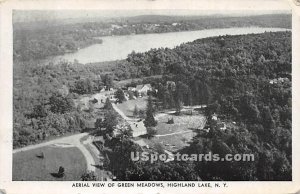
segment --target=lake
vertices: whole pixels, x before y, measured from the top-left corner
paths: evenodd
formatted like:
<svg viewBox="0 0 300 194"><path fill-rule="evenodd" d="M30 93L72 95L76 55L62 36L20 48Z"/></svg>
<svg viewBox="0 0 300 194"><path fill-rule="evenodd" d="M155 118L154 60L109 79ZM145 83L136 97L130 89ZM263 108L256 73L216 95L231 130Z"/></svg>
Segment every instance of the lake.
<svg viewBox="0 0 300 194"><path fill-rule="evenodd" d="M61 56L57 56L47 60L57 61L62 59L67 60L72 62L76 59L81 63L85 64L86 63L100 62L116 60L125 59L132 51L139 52L144 52L149 50L152 48L159 48L163 47L172 48L181 44L203 38L224 35L236 35L256 33L260 33L272 31L285 31L290 29L278 28L271 28L249 27L243 28L236 28L214 29L203 30L195 31L175 32L155 34L140 34L136 35L114 36L101 37L104 43L100 44L95 44L85 48L81 49L74 53L69 53Z"/></svg>

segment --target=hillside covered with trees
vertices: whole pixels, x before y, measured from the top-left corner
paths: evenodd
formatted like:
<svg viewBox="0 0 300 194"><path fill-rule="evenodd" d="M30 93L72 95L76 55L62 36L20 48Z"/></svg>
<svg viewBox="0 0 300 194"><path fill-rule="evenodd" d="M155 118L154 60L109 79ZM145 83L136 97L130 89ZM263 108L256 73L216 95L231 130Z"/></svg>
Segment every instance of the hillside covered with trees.
<svg viewBox="0 0 300 194"><path fill-rule="evenodd" d="M75 108L72 99L79 95L97 92L105 85L112 85L114 80L149 77L146 82L151 83L153 87L157 89L157 93L153 93L153 97L158 99L157 108L177 108L183 105L191 105L208 104L205 114L209 117L215 112L223 120L236 122L236 126L222 132L213 126L208 134L200 133L195 137L188 147L184 148L183 153L206 153L210 152L222 154L231 153L255 153L255 162L172 162L164 163L134 162L129 160L130 151L140 150L137 146L127 139L114 139L110 146L115 154L119 156L119 161L118 165L110 167L119 180L291 180L292 152L292 105L291 82L291 32L268 32L261 34L255 34L232 36L224 36L201 39L178 46L173 49L154 49L144 53L131 53L126 60L119 61L111 68L104 70L103 66L72 64L64 62L60 64L41 66L28 62L18 62L14 66L14 147L19 147L42 141L48 137L81 130L85 128L84 123L85 119L91 116L88 112L83 112Z"/></svg>
<svg viewBox="0 0 300 194"><path fill-rule="evenodd" d="M154 33L160 33L186 31L219 28L242 27L251 27L249 26L266 27L291 28L291 20L289 14L274 14L270 15L265 15L241 17L224 17L194 16L187 17L179 16L137 16L120 19L94 20L89 22L69 23L63 23L62 21L42 22L15 22L13 26L14 30L13 39L14 37L14 49L13 47L14 60L26 61L31 60L44 59L50 56L61 55L66 53L75 52L79 49L97 43L101 45L102 41L99 37L115 35L143 34Z"/></svg>
<svg viewBox="0 0 300 194"><path fill-rule="evenodd" d="M150 164L150 162L134 163L125 159L120 160L128 163L122 167L127 166L127 170L116 169L121 180L291 180L292 152L292 119L291 70L291 32L273 32L269 33L235 36L226 36L203 39L181 45L173 49L155 49L145 53L133 53L128 56L126 65L120 64L116 75L125 78L139 77L155 75L163 75L161 79L153 79L152 83L158 90L156 96L160 102L159 107L168 108L177 108L181 104L188 105L207 104L208 106L205 112L208 118L215 112L222 120L236 123L235 127L228 127L225 131L221 131L215 126L208 123L210 129L209 133L199 133L190 144L190 145L179 152L197 154L212 152L224 155L229 153L234 154L253 153L256 161L248 162L175 162Z"/></svg>

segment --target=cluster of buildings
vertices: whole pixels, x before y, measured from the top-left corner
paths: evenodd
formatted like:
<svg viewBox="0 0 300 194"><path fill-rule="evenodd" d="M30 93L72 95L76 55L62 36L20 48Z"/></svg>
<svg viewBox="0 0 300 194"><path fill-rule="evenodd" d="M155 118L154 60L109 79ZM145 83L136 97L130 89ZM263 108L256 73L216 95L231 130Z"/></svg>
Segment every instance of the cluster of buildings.
<svg viewBox="0 0 300 194"><path fill-rule="evenodd" d="M215 114L211 115L211 125L212 125L216 126L217 129L222 130L223 130L223 131L227 129L226 123L221 121L220 118L219 120L217 114L213 113ZM208 133L210 129L210 128L206 129L205 129Z"/></svg>
<svg viewBox="0 0 300 194"><path fill-rule="evenodd" d="M280 84L291 81L288 79L290 78L280 78L282 77L274 79L273 79L268 82L271 84Z"/></svg>
<svg viewBox="0 0 300 194"><path fill-rule="evenodd" d="M115 91L114 89L111 89L107 91L104 89L103 89L98 93L94 94L90 96L85 96L79 99L75 100L75 105L76 103L77 107L80 107L80 110L89 110L89 108L91 107L91 103L94 108L102 108L104 105L107 98L109 98L111 102L115 102L117 100L114 95Z"/></svg>
<svg viewBox="0 0 300 194"><path fill-rule="evenodd" d="M98 93L94 94L90 96L84 96L77 100L75 100L75 104L80 107L80 110L88 110L90 107L92 102L94 108L102 108L107 98L113 103L117 101L116 97L115 99L115 95L116 89L112 88L111 88L108 90L107 91L105 87ZM153 90L152 89L151 84L141 84L134 87L128 87L127 89L128 92L126 92L125 93L125 97L128 98L128 93L129 92L133 92L136 93L136 97L140 97L148 95L148 92Z"/></svg>

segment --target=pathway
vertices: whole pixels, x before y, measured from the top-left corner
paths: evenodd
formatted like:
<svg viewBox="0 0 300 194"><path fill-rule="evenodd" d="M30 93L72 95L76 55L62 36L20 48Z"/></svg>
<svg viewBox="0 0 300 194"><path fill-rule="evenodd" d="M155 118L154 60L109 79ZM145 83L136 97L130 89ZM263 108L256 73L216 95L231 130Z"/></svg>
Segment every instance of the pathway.
<svg viewBox="0 0 300 194"><path fill-rule="evenodd" d="M147 134L147 131L143 121L137 121L140 119L132 119L128 117L124 114L122 110L121 110L116 106L117 105L113 103L112 105L115 111L127 122L128 122L133 132L133 137L137 137L138 136Z"/></svg>
<svg viewBox="0 0 300 194"><path fill-rule="evenodd" d="M13 150L13 153L16 153L30 150L46 146L54 145L53 146L69 147L73 145L73 146L78 148L81 151L85 158L87 163L87 170L90 171L95 171L95 161L91 154L86 148L80 141L80 139L90 134L86 133L79 133L81 134L77 134L66 137L59 138L46 142L38 144L27 146L22 148L16 149Z"/></svg>
<svg viewBox="0 0 300 194"><path fill-rule="evenodd" d="M166 134L158 135L154 135L154 137L162 137L174 135L187 133L192 132L194 131L190 130L187 130L189 131L183 131L177 132Z"/></svg>

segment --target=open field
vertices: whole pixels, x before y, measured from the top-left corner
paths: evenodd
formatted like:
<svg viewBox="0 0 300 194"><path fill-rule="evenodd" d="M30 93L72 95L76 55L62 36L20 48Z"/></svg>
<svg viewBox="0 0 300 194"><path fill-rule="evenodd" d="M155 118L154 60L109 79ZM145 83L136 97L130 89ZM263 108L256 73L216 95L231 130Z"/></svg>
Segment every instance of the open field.
<svg viewBox="0 0 300 194"><path fill-rule="evenodd" d="M145 143L149 145L150 147L154 147L155 144L160 144L167 150L172 151L176 151L183 148L183 147L188 146L188 144L192 139L195 135L195 133L193 130L190 130L186 131L184 133L171 135L167 136L158 137L154 137L150 139L144 139Z"/></svg>
<svg viewBox="0 0 300 194"><path fill-rule="evenodd" d="M55 147L49 146L39 148L20 152L13 154L13 180L16 181L62 181L60 180L71 181L80 180L81 175L86 171L86 161L83 155L79 149L75 147L67 147L69 146L61 147ZM65 176L61 178L56 178L55 176L60 166L63 166L65 170ZM42 152L45 154L43 159L38 157Z"/></svg>
<svg viewBox="0 0 300 194"><path fill-rule="evenodd" d="M141 78L128 79L119 81L115 81L115 83L114 83L116 87L122 87L127 85L133 82L142 82L143 80L152 79L162 78L162 75L152 75L154 76L150 76Z"/></svg>
<svg viewBox="0 0 300 194"><path fill-rule="evenodd" d="M203 128L205 124L205 120L206 120L204 116L200 114L188 115L184 115L176 116L172 114L164 113L158 117L158 124L155 128L157 129L157 134L150 139L142 138L146 144L153 148L156 144L160 144L167 150L172 151L176 151L188 145L193 138L196 134L195 130ZM168 119L172 118L174 119L174 124L167 124Z"/></svg>
<svg viewBox="0 0 300 194"><path fill-rule="evenodd" d="M170 114L165 114L167 115L162 116L157 119L158 123L159 124L155 127L157 130L157 135L163 135L167 134L180 132L193 129L203 128L203 125L205 118L204 116L198 114L190 115L182 115L178 116ZM172 119L173 117L174 123L175 124L167 124L168 119Z"/></svg>
<svg viewBox="0 0 300 194"><path fill-rule="evenodd" d="M139 111L140 110L145 110L147 105L147 97L142 97L144 98L138 98L134 100L129 100L124 102L120 104L117 104L117 106L125 115L129 117L133 117L133 113L135 105L137 105Z"/></svg>

